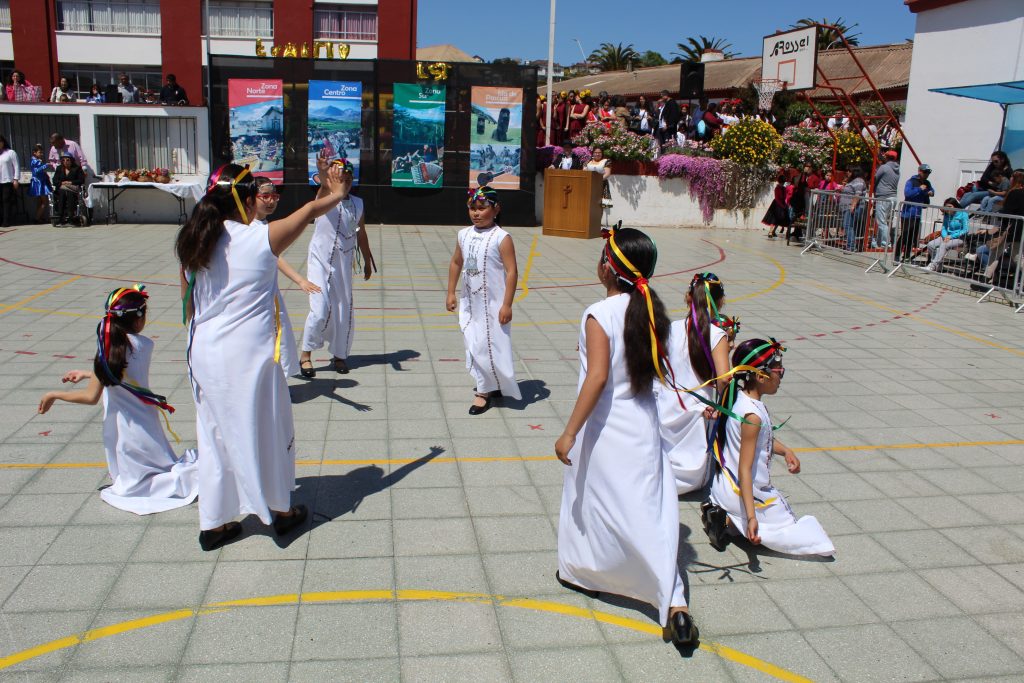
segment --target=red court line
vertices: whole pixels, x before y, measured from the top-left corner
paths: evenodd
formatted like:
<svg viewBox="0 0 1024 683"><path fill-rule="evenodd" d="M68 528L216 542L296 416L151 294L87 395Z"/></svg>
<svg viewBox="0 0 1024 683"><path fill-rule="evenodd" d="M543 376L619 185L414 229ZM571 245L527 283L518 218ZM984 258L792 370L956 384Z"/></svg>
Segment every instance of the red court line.
<svg viewBox="0 0 1024 683"><path fill-rule="evenodd" d="M880 324L885 324L908 317L928 309L937 304L948 290L942 290L936 294L930 302L919 307L911 311L896 315L891 318L856 326L852 326L846 330L834 330L829 333L815 333L805 336L796 337L791 341L803 341L813 338L819 338L828 336L831 334L836 335L851 331L856 331L868 327L873 327Z"/></svg>

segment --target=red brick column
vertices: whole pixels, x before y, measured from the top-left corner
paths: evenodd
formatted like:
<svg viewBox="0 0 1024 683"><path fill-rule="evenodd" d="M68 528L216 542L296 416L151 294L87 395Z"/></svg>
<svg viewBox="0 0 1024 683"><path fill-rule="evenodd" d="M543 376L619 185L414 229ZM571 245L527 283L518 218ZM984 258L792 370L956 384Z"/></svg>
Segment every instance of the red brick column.
<svg viewBox="0 0 1024 683"><path fill-rule="evenodd" d="M50 91L59 79L56 38L57 25L55 0L10 0L13 48L15 60L15 68L25 73L27 80L37 86L41 86L43 99L48 98Z"/></svg>
<svg viewBox="0 0 1024 683"><path fill-rule="evenodd" d="M175 74L178 84L185 89L191 104L200 105L204 102L206 94L202 77L202 58L205 48L202 40L203 2L184 2L180 0L160 0L161 24L161 48L162 72L165 80L168 74Z"/></svg>
<svg viewBox="0 0 1024 683"><path fill-rule="evenodd" d="M378 58L412 60L416 59L416 44L417 0L378 0Z"/></svg>

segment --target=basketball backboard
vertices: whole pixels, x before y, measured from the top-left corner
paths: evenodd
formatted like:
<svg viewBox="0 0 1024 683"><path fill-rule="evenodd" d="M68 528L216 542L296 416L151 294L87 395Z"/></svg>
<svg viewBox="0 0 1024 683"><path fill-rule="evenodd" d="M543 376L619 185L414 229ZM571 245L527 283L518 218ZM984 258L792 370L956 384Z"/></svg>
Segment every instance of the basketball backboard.
<svg viewBox="0 0 1024 683"><path fill-rule="evenodd" d="M816 84L816 69L817 51L816 36L817 28L814 26L763 37L763 44L761 79L776 79L783 82L785 89L790 91L812 89Z"/></svg>

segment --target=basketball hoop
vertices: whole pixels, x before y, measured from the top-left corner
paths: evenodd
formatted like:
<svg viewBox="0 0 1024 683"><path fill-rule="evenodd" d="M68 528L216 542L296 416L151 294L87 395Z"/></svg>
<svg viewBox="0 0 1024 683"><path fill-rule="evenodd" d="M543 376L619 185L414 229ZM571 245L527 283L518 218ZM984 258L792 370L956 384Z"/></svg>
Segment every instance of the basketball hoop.
<svg viewBox="0 0 1024 683"><path fill-rule="evenodd" d="M758 104L759 110L763 110L770 111L772 106L774 96L781 90L785 89L786 82L778 79L754 79L752 84L758 95Z"/></svg>

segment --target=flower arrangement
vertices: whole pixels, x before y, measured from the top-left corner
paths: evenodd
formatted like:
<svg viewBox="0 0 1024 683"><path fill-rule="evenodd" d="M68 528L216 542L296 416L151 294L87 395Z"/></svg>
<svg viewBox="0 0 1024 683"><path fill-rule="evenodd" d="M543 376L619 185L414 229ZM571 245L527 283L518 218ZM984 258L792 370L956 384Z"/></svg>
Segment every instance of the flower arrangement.
<svg viewBox="0 0 1024 683"><path fill-rule="evenodd" d="M844 167L860 164L870 165L872 158L872 154L863 137L856 132L841 130L834 131L837 141L836 151L839 164Z"/></svg>
<svg viewBox="0 0 1024 683"><path fill-rule="evenodd" d="M752 166L765 165L774 160L782 144L782 138L772 125L758 119L747 117L727 129L723 134L715 136L709 143L718 158L727 158L737 163Z"/></svg>
<svg viewBox="0 0 1024 683"><path fill-rule="evenodd" d="M618 161L653 161L654 153L650 143L650 138L638 135L618 126L612 126L610 130L600 123L590 123L571 141L578 147L574 149L574 155L579 147L588 147L587 156L589 161L589 149L600 148L607 159Z"/></svg>
<svg viewBox="0 0 1024 683"><path fill-rule="evenodd" d="M721 202L726 185L723 161L709 157L688 156L681 154L666 154L657 159L659 178L670 178L683 177L688 180L690 197L698 201L706 225L711 223L715 210Z"/></svg>
<svg viewBox="0 0 1024 683"><path fill-rule="evenodd" d="M134 182L150 182L169 183L171 179L171 172L168 168L157 167L152 169L141 168L139 169L118 169L113 172L115 181L128 180Z"/></svg>
<svg viewBox="0 0 1024 683"><path fill-rule="evenodd" d="M572 147L571 151L572 155L578 159L581 165L588 163L592 158L592 154L589 148L582 146Z"/></svg>
<svg viewBox="0 0 1024 683"><path fill-rule="evenodd" d="M831 136L826 132L811 128L802 128L794 126L785 129L782 138L782 142L778 157L779 164L784 167L794 167L799 168L809 163L815 169L830 167L832 162L833 144Z"/></svg>
<svg viewBox="0 0 1024 683"><path fill-rule="evenodd" d="M535 157L535 167L538 172L543 172L544 169L550 166L555 158L563 153L563 148L559 146L549 145L536 148Z"/></svg>

